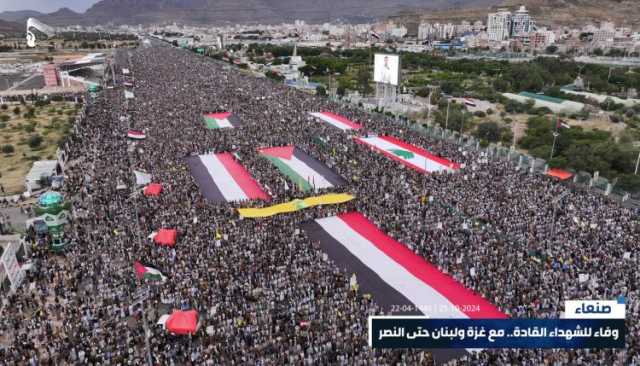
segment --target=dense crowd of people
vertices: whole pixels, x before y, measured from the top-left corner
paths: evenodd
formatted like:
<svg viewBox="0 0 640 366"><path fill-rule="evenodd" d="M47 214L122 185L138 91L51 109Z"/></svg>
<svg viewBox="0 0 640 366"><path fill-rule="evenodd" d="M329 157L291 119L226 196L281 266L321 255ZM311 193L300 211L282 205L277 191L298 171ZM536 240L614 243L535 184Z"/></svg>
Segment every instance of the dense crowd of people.
<svg viewBox="0 0 640 366"><path fill-rule="evenodd" d="M546 177L517 170L508 162L483 158L479 152L424 136L389 119L244 74L228 66L184 50L157 46L117 52L117 71L126 66L135 78L135 99L125 100L121 86L104 90L90 104L86 117L69 140L64 193L73 203L76 218L68 228L69 247L64 257L54 256L44 248L35 248L36 265L25 285L10 297L0 324L0 365L51 364L141 365L146 361L145 334L141 313L146 307L154 365L230 365L337 364L344 365L423 364L442 363L425 350L371 350L367 344L367 316L391 312L376 305L376 297L352 290L348 268L338 268L301 229L305 221L353 210L362 212L381 229L515 318L559 318L566 299L613 299L624 295L627 305L626 349L578 350L486 350L448 361L452 364L496 365L583 364L621 365L640 364L638 274L640 231L637 213L594 193L579 191ZM318 207L263 219L241 219L234 208L264 206L262 201L218 204L205 201L185 162L188 156L213 152L234 152L242 164L273 198L270 204L307 196L284 178L277 168L255 151L259 147L295 145L339 173L348 183L331 191L349 192L358 198L346 204ZM356 135L389 134L465 166L457 173L421 174L354 142L351 135L311 117L308 112L325 110L338 113L365 126ZM202 327L195 336L174 336L154 324L160 315L177 308L198 310ZM203 112L230 111L244 124L239 128L207 130L202 121ZM164 188L160 197L143 197L133 178L133 170L149 172ZM133 261L141 261L161 270L168 277L164 283L140 283L133 272ZM178 229L178 244L174 247L158 247L146 235L162 227ZM145 308L137 305L135 291L147 287L151 290ZM145 130L146 139L135 143L125 137L130 128Z"/></svg>

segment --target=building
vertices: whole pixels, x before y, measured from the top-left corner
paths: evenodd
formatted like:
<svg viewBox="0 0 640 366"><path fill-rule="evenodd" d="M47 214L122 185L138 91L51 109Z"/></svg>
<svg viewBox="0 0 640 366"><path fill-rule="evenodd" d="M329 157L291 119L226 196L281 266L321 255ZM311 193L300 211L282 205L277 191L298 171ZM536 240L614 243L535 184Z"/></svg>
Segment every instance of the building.
<svg viewBox="0 0 640 366"><path fill-rule="evenodd" d="M599 28L593 31L593 43L600 43L607 44L609 45L613 43L616 35L616 31L614 23L609 22L603 22Z"/></svg>
<svg viewBox="0 0 640 366"><path fill-rule="evenodd" d="M556 37L555 33L546 29L541 29L535 31L529 35L529 43L531 48L536 49L543 49L550 45L554 44L556 41Z"/></svg>
<svg viewBox="0 0 640 366"><path fill-rule="evenodd" d="M4 235L0 237L0 299L4 299L0 304L0 309L8 305L4 300L8 299L8 295L15 291L21 284L25 276L25 271L29 267L25 265L27 258L29 249L27 245L20 235Z"/></svg>
<svg viewBox="0 0 640 366"><path fill-rule="evenodd" d="M48 179L54 175L58 174L59 169L59 165L57 160L42 160L34 162L31 169L25 178L25 187L29 193L30 192L43 188L40 183L42 179Z"/></svg>
<svg viewBox="0 0 640 366"><path fill-rule="evenodd" d="M292 81L294 82L303 79L303 75L300 69L304 67L306 64L302 58L302 56L297 56L297 43L294 47L292 56L289 59L289 63L280 65L272 65L268 67L271 71L283 76L287 82Z"/></svg>
<svg viewBox="0 0 640 366"><path fill-rule="evenodd" d="M512 16L511 25L511 31L510 33L511 37L522 37L528 35L535 30L534 22L525 6L523 4L516 13Z"/></svg>
<svg viewBox="0 0 640 366"><path fill-rule="evenodd" d="M512 23L512 13L505 9L499 9L497 12L488 14L487 25L487 29L488 37L490 41L501 41L506 40L510 37L511 33Z"/></svg>
<svg viewBox="0 0 640 366"><path fill-rule="evenodd" d="M433 23L420 23L418 30L418 40L427 40L431 41L436 40L449 40L455 37L458 33L458 26L451 23Z"/></svg>
<svg viewBox="0 0 640 366"><path fill-rule="evenodd" d="M405 36L406 35L408 31L406 27L401 25L401 26L394 27L390 29L389 29L388 33L393 37L397 38L401 38Z"/></svg>

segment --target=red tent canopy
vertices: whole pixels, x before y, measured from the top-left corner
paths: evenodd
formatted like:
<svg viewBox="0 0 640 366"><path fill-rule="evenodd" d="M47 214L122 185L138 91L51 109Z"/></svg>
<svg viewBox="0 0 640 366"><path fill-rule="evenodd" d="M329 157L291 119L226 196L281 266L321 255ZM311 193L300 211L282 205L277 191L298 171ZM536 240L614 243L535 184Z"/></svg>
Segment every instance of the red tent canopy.
<svg viewBox="0 0 640 366"><path fill-rule="evenodd" d="M162 185L158 183L151 183L145 187L143 192L145 196L159 196L162 191Z"/></svg>
<svg viewBox="0 0 640 366"><path fill-rule="evenodd" d="M555 168L551 169L548 169L547 174L548 175L552 177L558 178L560 180L566 180L572 177L574 175L573 174L567 171L561 169Z"/></svg>
<svg viewBox="0 0 640 366"><path fill-rule="evenodd" d="M165 326L168 331L175 334L184 335L191 334L195 334L197 330L198 320L198 314L196 310L182 311L174 310L170 317L166 320Z"/></svg>
<svg viewBox="0 0 640 366"><path fill-rule="evenodd" d="M159 245L169 246L173 246L176 244L177 234L177 230L175 229L164 229L164 228L159 230L157 234L154 238L154 242L158 244Z"/></svg>

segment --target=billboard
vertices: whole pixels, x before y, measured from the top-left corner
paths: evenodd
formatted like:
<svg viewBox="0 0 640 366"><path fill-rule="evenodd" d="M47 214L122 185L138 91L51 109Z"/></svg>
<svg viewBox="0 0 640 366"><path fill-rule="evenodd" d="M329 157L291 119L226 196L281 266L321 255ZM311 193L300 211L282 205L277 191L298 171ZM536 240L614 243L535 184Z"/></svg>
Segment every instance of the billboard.
<svg viewBox="0 0 640 366"><path fill-rule="evenodd" d="M379 83L390 84L396 86L398 85L399 77L400 63L400 59L398 55L386 54L375 54L374 59L374 81Z"/></svg>

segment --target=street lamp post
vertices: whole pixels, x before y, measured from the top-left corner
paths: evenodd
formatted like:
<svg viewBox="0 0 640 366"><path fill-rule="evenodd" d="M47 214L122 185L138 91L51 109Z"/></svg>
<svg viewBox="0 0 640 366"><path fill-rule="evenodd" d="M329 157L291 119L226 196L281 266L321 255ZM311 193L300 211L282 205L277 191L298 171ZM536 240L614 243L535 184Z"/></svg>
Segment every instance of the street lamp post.
<svg viewBox="0 0 640 366"><path fill-rule="evenodd" d="M447 107L445 123L445 130L448 129L449 112L450 110L450 98L447 98Z"/></svg>
<svg viewBox="0 0 640 366"><path fill-rule="evenodd" d="M640 165L640 152L639 150L638 157L636 163L635 170L634 174L637 175L638 173L638 172Z"/></svg>
<svg viewBox="0 0 640 366"><path fill-rule="evenodd" d="M560 135L556 132L553 133L553 137L554 137L551 151L549 160L551 161L553 158L557 137Z"/></svg>

